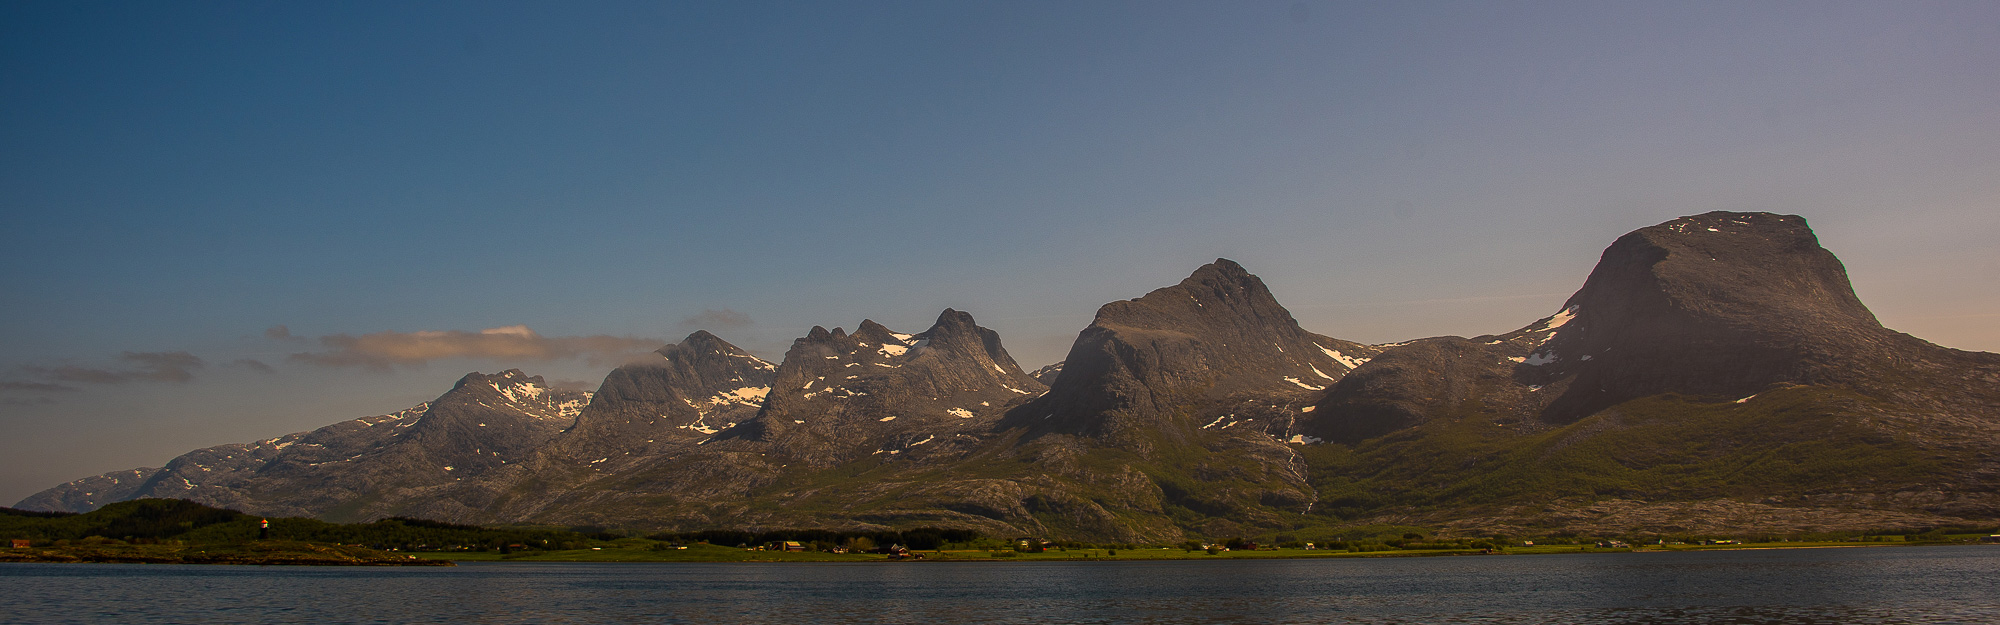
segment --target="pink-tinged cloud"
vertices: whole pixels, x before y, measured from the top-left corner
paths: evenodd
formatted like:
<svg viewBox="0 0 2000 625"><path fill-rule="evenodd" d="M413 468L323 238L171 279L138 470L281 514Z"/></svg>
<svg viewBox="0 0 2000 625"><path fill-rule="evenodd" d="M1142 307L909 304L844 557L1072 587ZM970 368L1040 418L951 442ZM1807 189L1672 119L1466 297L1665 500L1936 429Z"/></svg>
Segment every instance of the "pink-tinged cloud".
<svg viewBox="0 0 2000 625"><path fill-rule="evenodd" d="M457 331L378 332L356 336L341 334L325 336L319 339L328 351L299 353L289 356L290 361L323 366L353 366L382 369L399 365L414 366L441 359L470 358L510 361L586 358L592 362L619 361L633 354L654 349L664 343L661 339L602 335L570 337L543 337L522 324L481 330L477 332Z"/></svg>

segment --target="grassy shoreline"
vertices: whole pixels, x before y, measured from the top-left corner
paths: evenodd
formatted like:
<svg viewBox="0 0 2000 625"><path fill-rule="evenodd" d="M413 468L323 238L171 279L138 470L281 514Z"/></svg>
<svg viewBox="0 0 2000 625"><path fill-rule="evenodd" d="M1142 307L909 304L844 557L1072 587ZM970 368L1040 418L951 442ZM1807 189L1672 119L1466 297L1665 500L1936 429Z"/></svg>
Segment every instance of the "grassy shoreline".
<svg viewBox="0 0 2000 625"><path fill-rule="evenodd" d="M1359 552L1340 550L1266 549L1251 551L1225 551L1213 554L1176 548L1050 550L1039 554L986 550L949 550L920 552L924 559L891 560L887 555L760 551L710 545L691 545L686 549L660 551L647 548L612 547L558 551L539 551L504 554L496 552L417 552L410 554L420 558L466 562L968 562L1050 562L1293 559L1535 555L1565 554L1828 548L1888 547L1966 543L1836 542L1779 542L1720 545L1645 545L1626 548L1603 548L1581 545L1545 545L1512 547L1487 553L1475 549L1400 550Z"/></svg>
<svg viewBox="0 0 2000 625"><path fill-rule="evenodd" d="M453 566L450 561L395 554L357 546L280 540L259 540L239 544L170 542L157 544L131 544L116 542L81 542L66 545L0 550L0 562L169 564L270 565L303 566Z"/></svg>
<svg viewBox="0 0 2000 625"><path fill-rule="evenodd" d="M1318 543L1337 549L1302 550L1307 543L1287 535L1256 537L1283 547L1227 551L1222 545L1255 546L1239 536L1216 544L1192 540L1177 546L1108 545L1034 539L1003 540L966 530L919 528L897 531L840 533L820 530L777 530L758 533L722 530L638 536L629 531L533 526L481 527L407 518L389 518L363 524L339 524L304 518L263 518L183 500L145 499L111 504L90 513L74 514L0 509L0 538L12 544L0 551L0 562L73 562L296 565L448 565L452 562L882 562L901 560L874 553L830 553L838 545L872 549L878 545L922 545L907 561L1097 561L1412 557L1847 547L1958 544L2000 540L2000 528L1937 528L1921 533L1810 534L1785 536L1626 536L1632 544L1610 537L1543 536L1438 538L1430 528L1384 525L1346 528L1342 538ZM723 546L783 544L816 550L786 552ZM1015 552L1015 545L1046 545L1046 552ZM1697 544L1705 540L1731 544Z"/></svg>

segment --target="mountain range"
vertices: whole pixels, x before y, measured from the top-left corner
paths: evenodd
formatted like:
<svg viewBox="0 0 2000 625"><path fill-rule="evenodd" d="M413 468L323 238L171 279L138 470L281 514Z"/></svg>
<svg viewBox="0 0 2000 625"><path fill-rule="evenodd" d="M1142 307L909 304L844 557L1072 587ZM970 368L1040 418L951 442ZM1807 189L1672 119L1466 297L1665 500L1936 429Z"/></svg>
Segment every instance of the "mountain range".
<svg viewBox="0 0 2000 625"><path fill-rule="evenodd" d="M1991 524L2000 506L2000 354L1951 350L1883 327L1853 293L1843 268L1799 216L1715 211L1640 229L1617 239L1561 310L1506 334L1366 345L1305 331L1256 275L1223 258L1199 268L1180 283L1102 306L1061 362L1027 372L970 313L947 309L924 331L904 334L865 319L852 331L814 327L773 365L703 330L609 373L595 392L562 391L518 370L467 375L434 402L263 441L190 451L161 467L114 472L59 485L15 504L29 510L83 511L137 497L179 498L261 514L357 522L396 516L478 524L529 523L649 530L960 527L995 534L1126 542L1177 542L1186 538L1321 533L1362 526L1419 526L1460 534L1807 532Z"/></svg>

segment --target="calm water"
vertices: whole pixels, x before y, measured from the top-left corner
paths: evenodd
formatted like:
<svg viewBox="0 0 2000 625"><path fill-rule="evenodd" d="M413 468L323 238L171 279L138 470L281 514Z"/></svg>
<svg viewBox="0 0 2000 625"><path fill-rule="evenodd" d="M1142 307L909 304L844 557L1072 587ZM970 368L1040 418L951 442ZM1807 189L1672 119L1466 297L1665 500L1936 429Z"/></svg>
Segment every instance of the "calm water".
<svg viewBox="0 0 2000 625"><path fill-rule="evenodd" d="M459 567L406 569L117 565L0 564L0 620L9 623L955 623L1786 623L2000 623L2000 547L1915 547L1673 553L1317 560L1054 563L712 564L467 564Z"/></svg>

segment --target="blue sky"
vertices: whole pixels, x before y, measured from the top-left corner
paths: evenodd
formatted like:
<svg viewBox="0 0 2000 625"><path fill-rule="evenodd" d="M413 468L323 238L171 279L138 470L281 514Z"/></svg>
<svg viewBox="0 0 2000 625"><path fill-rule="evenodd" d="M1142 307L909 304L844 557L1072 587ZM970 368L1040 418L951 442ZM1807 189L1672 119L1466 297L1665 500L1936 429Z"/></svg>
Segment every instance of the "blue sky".
<svg viewBox="0 0 2000 625"><path fill-rule="evenodd" d="M1508 331L1554 311L1618 234L1706 210L1764 210L1806 215L1885 324L1954 348L2000 351L2000 44L2000 4L1987 2L1177 3L137 3L15 2L0 6L0 389L0 504L85 474L158 464L195 447L270 437L406 407L442 392L462 373L515 367L592 387L628 348L675 340L699 326L772 358L813 325L852 327L864 317L916 332L947 306L970 311L1031 368L1059 359L1098 305L1166 285L1219 256L1258 272L1310 330L1363 342ZM526 351L499 349L515 339L478 332L512 325L534 332ZM429 345L391 358L367 345Z"/></svg>

